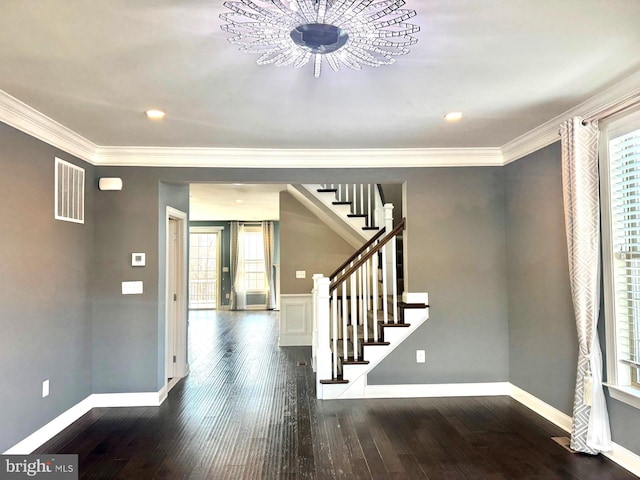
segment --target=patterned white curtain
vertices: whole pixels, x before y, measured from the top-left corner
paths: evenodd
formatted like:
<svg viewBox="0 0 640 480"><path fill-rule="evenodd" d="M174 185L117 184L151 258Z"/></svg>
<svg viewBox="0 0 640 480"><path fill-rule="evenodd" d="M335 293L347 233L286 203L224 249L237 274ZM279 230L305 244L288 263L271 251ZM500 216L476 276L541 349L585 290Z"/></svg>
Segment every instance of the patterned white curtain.
<svg viewBox="0 0 640 480"><path fill-rule="evenodd" d="M240 276L238 275L239 259L239 222L235 221L232 221L230 227L230 257L231 283L230 306L230 310L238 310L238 298L235 286Z"/></svg>
<svg viewBox="0 0 640 480"><path fill-rule="evenodd" d="M598 153L598 127L594 122L583 126L581 117L574 117L561 125L563 191L569 262L570 283L577 329L579 347L576 386L573 413L573 426L571 438L571 449L584 453L593 454L612 449L609 421L602 384L602 359L597 332L600 298L600 233Z"/></svg>
<svg viewBox="0 0 640 480"><path fill-rule="evenodd" d="M274 241L274 226L273 221L262 221L262 227L264 251L265 274L267 281L267 309L274 309L276 305L274 276L273 267Z"/></svg>

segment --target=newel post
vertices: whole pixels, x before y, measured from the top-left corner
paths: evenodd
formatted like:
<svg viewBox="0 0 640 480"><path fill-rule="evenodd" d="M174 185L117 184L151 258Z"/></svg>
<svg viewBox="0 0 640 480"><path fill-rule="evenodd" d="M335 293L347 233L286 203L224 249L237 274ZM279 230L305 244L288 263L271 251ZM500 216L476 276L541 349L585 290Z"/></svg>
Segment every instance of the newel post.
<svg viewBox="0 0 640 480"><path fill-rule="evenodd" d="M314 274L312 277L313 281L312 298L312 368L314 372L317 372L317 360L318 338L318 320L317 316L318 294L318 290L317 279L322 277L322 274Z"/></svg>
<svg viewBox="0 0 640 480"><path fill-rule="evenodd" d="M384 205L384 220L383 225L386 229L387 234L388 233L392 231L394 227L393 222L393 213L394 205L390 203L388 203Z"/></svg>
<svg viewBox="0 0 640 480"><path fill-rule="evenodd" d="M394 266L396 262L395 253L395 240L391 240L393 241L387 244L386 267L388 285L393 285L396 280L394 276ZM387 234L393 231L394 226L393 223L393 213L394 205L389 203L384 205L384 225Z"/></svg>
<svg viewBox="0 0 640 480"><path fill-rule="evenodd" d="M322 386L319 380L326 379L331 379L332 373L330 341L330 295L329 291L330 279L320 274L313 275L314 285L314 343L316 358L316 373L317 397L322 399Z"/></svg>

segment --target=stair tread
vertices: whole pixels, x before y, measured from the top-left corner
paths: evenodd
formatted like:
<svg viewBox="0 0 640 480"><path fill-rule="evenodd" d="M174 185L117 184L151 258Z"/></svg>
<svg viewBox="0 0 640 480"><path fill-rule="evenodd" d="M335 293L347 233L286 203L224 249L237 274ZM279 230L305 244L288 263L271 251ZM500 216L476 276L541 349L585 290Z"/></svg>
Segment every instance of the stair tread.
<svg viewBox="0 0 640 480"><path fill-rule="evenodd" d="M362 227L362 230L380 230L380 227L368 226L364 227Z"/></svg>
<svg viewBox="0 0 640 480"><path fill-rule="evenodd" d="M398 306L401 308L408 309L416 309L427 308L428 306L427 304L423 303L412 303L398 302Z"/></svg>
<svg viewBox="0 0 640 480"><path fill-rule="evenodd" d="M343 365L366 365L370 363L369 361L363 360L357 360L351 359L343 360L341 356L341 361Z"/></svg>
<svg viewBox="0 0 640 480"><path fill-rule="evenodd" d="M333 201L332 204L335 205L351 205L352 202L344 201Z"/></svg>
<svg viewBox="0 0 640 480"><path fill-rule="evenodd" d="M349 383L349 380L341 379L328 379L324 380L320 380L320 383L323 384L345 384Z"/></svg>
<svg viewBox="0 0 640 480"><path fill-rule="evenodd" d="M352 218L366 218L369 216L365 214L347 214L347 217Z"/></svg>
<svg viewBox="0 0 640 480"><path fill-rule="evenodd" d="M323 193L336 193L338 190L334 188L320 188L316 190L318 191L316 192Z"/></svg>

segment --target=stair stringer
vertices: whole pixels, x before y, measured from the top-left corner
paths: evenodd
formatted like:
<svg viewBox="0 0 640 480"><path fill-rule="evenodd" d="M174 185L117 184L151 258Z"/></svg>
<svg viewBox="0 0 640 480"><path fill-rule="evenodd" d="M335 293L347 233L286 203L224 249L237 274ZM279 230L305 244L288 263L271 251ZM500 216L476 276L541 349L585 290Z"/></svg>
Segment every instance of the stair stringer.
<svg viewBox="0 0 640 480"><path fill-rule="evenodd" d="M319 184L305 185L299 184L289 184L286 189L308 209L346 241L355 248L359 248L377 232L361 229L366 225L366 221L361 218L350 218L346 216L350 211L349 207L345 205L333 205L332 203L335 199L335 194L326 192L317 192L317 190L323 187Z"/></svg>
<svg viewBox="0 0 640 480"><path fill-rule="evenodd" d="M390 344L385 346L375 345L364 345L364 359L370 362L367 364L343 365L343 378L350 382L345 384L322 384L318 382L317 386L320 390L316 398L325 399L351 399L366 398L367 374L410 336L423 324L429 319L428 293L418 294L414 293L410 294L404 293L405 301L410 296L412 303L420 301L428 306L420 309L405 309L405 323L410 324L410 327L386 327L384 332L385 338Z"/></svg>

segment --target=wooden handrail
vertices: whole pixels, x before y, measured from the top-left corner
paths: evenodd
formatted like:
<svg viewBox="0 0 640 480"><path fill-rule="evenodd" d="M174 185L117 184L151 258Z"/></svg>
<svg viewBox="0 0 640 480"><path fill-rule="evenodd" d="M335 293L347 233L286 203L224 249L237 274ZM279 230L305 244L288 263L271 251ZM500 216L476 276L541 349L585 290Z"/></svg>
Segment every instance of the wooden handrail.
<svg viewBox="0 0 640 480"><path fill-rule="evenodd" d="M339 267L328 277L332 279L338 275L347 265L353 261L362 253L368 248L386 232L384 226L380 231L376 233L376 234L353 254Z"/></svg>
<svg viewBox="0 0 640 480"><path fill-rule="evenodd" d="M355 272L367 261L392 239L396 237L399 232L405 229L406 218L403 218L401 222L372 249L368 252L352 266L341 275L330 283L330 292L336 289L339 284L341 283L342 279L347 278Z"/></svg>

